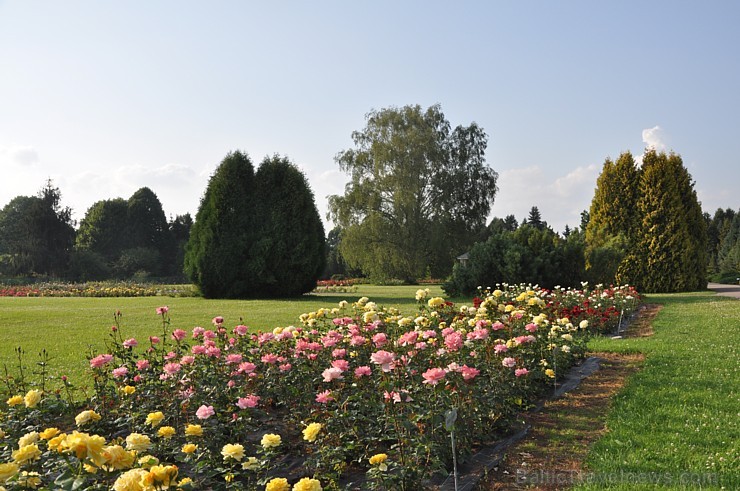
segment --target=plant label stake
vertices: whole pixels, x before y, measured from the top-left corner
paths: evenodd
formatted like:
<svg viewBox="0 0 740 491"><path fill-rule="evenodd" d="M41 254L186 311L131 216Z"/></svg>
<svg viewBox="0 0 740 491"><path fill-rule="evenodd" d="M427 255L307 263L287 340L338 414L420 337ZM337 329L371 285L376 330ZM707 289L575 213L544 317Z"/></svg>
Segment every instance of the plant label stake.
<svg viewBox="0 0 740 491"><path fill-rule="evenodd" d="M445 415L445 429L450 433L451 441L451 445L453 460L453 467L454 487L455 491L459 490L458 489L458 479L457 464L455 444L454 433L454 427L457 417L457 412L456 408L447 411Z"/></svg>

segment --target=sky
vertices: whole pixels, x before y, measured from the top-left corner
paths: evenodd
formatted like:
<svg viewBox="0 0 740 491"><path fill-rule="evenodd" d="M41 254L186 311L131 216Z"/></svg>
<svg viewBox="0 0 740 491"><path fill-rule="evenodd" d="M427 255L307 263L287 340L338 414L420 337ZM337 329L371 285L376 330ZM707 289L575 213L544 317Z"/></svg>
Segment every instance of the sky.
<svg viewBox="0 0 740 491"><path fill-rule="evenodd" d="M581 211L589 208L603 161L628 150L639 157L647 147L679 153L692 176L703 209L713 214L718 207L740 209L740 9L740 2L728 1L459 1L218 1L0 0L0 208L17 195L35 196L50 178L78 221L95 201L129 196L145 185L157 193L167 217L196 212L210 176L229 151L246 151L257 165L265 156L285 155L304 172L314 193L318 210L325 219L328 195L342 194L347 178L335 161L336 153L353 147L352 132L364 128L368 111L392 107L439 104L452 127L476 122L489 136L486 161L500 175L491 217L514 214L520 222L534 205L556 231L579 225Z"/></svg>

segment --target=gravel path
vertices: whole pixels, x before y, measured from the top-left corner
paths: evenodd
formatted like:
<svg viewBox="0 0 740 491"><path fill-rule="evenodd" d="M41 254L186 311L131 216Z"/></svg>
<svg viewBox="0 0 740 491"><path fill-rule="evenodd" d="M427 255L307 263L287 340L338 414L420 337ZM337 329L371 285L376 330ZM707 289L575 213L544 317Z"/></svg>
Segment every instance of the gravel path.
<svg viewBox="0 0 740 491"><path fill-rule="evenodd" d="M708 289L716 291L718 295L732 297L740 299L740 285L721 284L715 283L708 283Z"/></svg>

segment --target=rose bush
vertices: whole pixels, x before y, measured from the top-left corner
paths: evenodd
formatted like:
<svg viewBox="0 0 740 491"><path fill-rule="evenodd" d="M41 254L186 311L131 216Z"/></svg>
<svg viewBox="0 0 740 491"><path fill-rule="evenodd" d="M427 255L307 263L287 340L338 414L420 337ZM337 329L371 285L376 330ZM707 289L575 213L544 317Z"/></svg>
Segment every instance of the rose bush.
<svg viewBox="0 0 740 491"><path fill-rule="evenodd" d="M366 298L303 314L296 326L279 327L267 332L253 332L245 325L228 326L220 315L206 328L172 329L167 308L157 309L163 331L145 341L126 337L120 323L112 330L108 352L88 357L95 393L74 411L60 404L60 396L35 390L24 394L8 394L0 424L0 484L8 489L25 489L30 478L52 489L290 489L297 490L350 489L362 480L363 489L413 489L436 472L448 472L452 459L444 413L457 410L456 436L459 458L464 458L476 444L505 435L516 413L529 406L562 373L584 355L589 325L603 330L619 321L610 311L635 308L621 301L637 293L630 289L548 291L526 285L501 286L483 291L472 305L457 306L424 290L417 291L418 311L414 316L380 306Z"/></svg>

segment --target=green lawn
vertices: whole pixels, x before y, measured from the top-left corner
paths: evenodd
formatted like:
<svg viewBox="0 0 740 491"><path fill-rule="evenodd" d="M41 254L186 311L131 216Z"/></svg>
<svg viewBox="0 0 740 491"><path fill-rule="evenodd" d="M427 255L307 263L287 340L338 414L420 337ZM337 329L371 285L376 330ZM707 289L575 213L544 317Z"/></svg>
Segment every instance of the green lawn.
<svg viewBox="0 0 740 491"><path fill-rule="evenodd" d="M275 327L296 324L300 314L324 307L335 307L340 300L354 301L364 295L381 305L394 306L411 313L417 308L414 296L418 286L401 286L385 287L361 284L356 293L346 293L307 295L299 299L283 300L208 300L201 298L144 297L136 298L30 298L0 297L0 370L6 364L13 374L18 364L15 351L19 346L26 352L25 358L30 368L38 358L38 353L45 349L51 357L50 370L55 376L66 375L75 383L84 383L85 355L91 348L97 352L104 350L116 311L121 310L123 335L145 341L149 336L161 334L161 321L154 309L165 304L170 308L171 327L189 330L196 326L210 327L212 318L219 315L224 317L227 326L232 327L242 322L254 329L271 330ZM443 295L440 286L430 287L434 295Z"/></svg>
<svg viewBox="0 0 740 491"><path fill-rule="evenodd" d="M655 334L649 338L622 340L598 339L591 341L589 348L594 351L643 352L647 356L642 370L632 377L625 388L616 398L607 420L608 434L592 448L586 466L593 483L581 485L578 490L605 489L740 489L740 301L715 296L712 292L674 295L650 295L645 301L663 304L663 309L653 323Z"/></svg>

